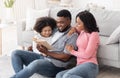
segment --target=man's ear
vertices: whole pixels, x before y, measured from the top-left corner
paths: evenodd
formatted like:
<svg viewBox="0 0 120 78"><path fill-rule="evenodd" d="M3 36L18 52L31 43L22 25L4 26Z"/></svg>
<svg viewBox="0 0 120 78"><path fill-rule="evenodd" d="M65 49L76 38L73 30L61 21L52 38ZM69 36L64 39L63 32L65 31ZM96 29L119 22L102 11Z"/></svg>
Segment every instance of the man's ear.
<svg viewBox="0 0 120 78"><path fill-rule="evenodd" d="M71 24L71 22L70 18L67 17L66 20L67 18L67 23L70 24Z"/></svg>
<svg viewBox="0 0 120 78"><path fill-rule="evenodd" d="M69 21L70 21L72 20L68 17L65 18Z"/></svg>

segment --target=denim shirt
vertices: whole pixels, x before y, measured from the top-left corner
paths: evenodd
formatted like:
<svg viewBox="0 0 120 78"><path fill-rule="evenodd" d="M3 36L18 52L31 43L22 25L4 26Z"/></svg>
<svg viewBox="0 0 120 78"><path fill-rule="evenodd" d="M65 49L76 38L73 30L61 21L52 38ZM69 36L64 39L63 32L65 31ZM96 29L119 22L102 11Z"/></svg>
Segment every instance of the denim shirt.
<svg viewBox="0 0 120 78"><path fill-rule="evenodd" d="M58 40L56 40L52 45L52 47L55 49L51 51L54 52L63 53L71 55L65 48L66 44L70 44L74 46L74 49L77 49L76 42L78 35L77 33L74 33L70 36L67 35L68 31L69 33L70 28L65 32L64 33ZM72 60L74 59L69 59L69 60L65 62L60 60L58 60L54 58L48 56L47 59L55 65L55 66L60 67L64 67L65 68L69 66L69 63L70 65L73 61ZM63 32L62 31L62 33L63 33Z"/></svg>

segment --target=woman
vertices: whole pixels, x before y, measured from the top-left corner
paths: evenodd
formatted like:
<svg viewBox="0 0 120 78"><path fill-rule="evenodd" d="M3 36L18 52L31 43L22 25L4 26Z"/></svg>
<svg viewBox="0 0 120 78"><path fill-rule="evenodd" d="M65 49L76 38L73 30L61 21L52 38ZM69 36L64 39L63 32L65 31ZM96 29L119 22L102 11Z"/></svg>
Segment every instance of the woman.
<svg viewBox="0 0 120 78"><path fill-rule="evenodd" d="M83 11L79 13L76 17L76 21L77 25L70 31L74 30L74 31L78 32L79 35L77 40L76 43L76 44L78 48L78 49L76 52L74 49L72 46L73 45L67 45L66 48L71 54L77 57L77 65L71 69L60 72L56 75L56 78L96 78L99 69L98 68L98 64L96 54L97 54L97 50L99 42L99 33L98 35L99 30L97 26L96 21L93 15L88 11Z"/></svg>

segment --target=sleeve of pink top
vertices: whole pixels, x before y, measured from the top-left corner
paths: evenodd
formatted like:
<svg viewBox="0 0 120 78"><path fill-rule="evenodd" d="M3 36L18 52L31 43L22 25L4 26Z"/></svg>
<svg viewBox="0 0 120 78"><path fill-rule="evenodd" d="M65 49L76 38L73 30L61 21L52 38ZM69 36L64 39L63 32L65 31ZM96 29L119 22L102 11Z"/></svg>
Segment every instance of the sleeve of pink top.
<svg viewBox="0 0 120 78"><path fill-rule="evenodd" d="M99 37L98 33L95 32L94 34L93 32L89 40L87 47L84 51L85 52L80 52L73 50L72 50L71 54L72 54L77 57L83 58L87 58L85 59L92 57L97 50L99 41ZM79 45L78 48L79 50Z"/></svg>

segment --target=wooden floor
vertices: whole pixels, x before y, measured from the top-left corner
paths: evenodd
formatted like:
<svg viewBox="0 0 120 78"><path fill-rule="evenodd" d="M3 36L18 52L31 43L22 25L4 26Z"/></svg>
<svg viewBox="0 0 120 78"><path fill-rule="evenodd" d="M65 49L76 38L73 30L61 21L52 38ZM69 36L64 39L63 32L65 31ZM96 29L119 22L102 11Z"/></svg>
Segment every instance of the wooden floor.
<svg viewBox="0 0 120 78"><path fill-rule="evenodd" d="M105 66L100 66L100 70L99 74L97 78L120 78L120 68L117 68Z"/></svg>

